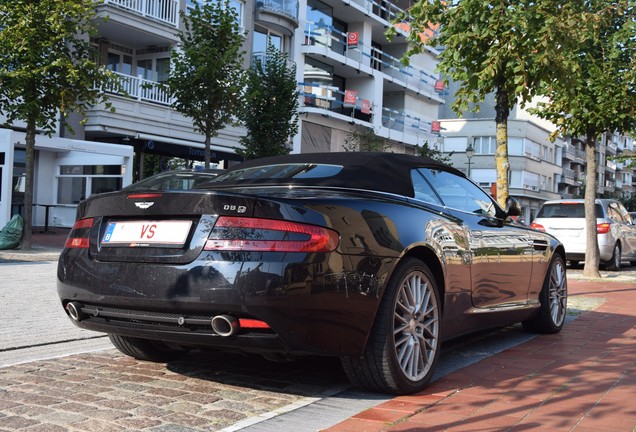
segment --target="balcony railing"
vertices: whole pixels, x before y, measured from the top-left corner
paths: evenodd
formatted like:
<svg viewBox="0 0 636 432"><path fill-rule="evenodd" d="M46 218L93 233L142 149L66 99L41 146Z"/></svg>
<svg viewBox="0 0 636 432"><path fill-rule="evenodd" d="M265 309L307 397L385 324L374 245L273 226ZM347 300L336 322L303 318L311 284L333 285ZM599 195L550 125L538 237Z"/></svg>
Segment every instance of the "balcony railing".
<svg viewBox="0 0 636 432"><path fill-rule="evenodd" d="M407 134L416 136L423 135L429 136L431 134L432 122L421 118L414 114L403 111L391 109L386 107L382 109L382 125L386 128L403 132Z"/></svg>
<svg viewBox="0 0 636 432"><path fill-rule="evenodd" d="M369 112L363 112L363 104L364 98L356 97L355 105L353 104L349 105L344 103L345 92L337 87L310 83L303 83L299 83L299 90L304 101L303 107L319 108L336 113L355 118L368 122L372 122L372 107L369 105Z"/></svg>
<svg viewBox="0 0 636 432"><path fill-rule="evenodd" d="M179 10L179 0L104 0L104 3L118 6L141 15L145 17L152 18L170 25L176 27L178 26Z"/></svg>
<svg viewBox="0 0 636 432"><path fill-rule="evenodd" d="M395 5L390 2L377 1L371 0L351 0L351 3L356 4L362 9L379 17L389 22L395 20L401 13L405 12L404 10ZM408 14L408 22L412 20Z"/></svg>
<svg viewBox="0 0 636 432"><path fill-rule="evenodd" d="M141 76L137 77L114 72L118 76L120 89L113 87L105 89L108 92L117 94L139 100L165 105L170 105L172 101L169 93L168 88L165 84L159 82L143 79Z"/></svg>
<svg viewBox="0 0 636 432"><path fill-rule="evenodd" d="M264 10L286 15L293 19L293 20L298 21L298 17L299 3L297 0L256 0L256 9Z"/></svg>
<svg viewBox="0 0 636 432"><path fill-rule="evenodd" d="M337 30L323 22L317 22L307 21L305 31L305 46L322 46L328 48L336 54L342 55L352 60L363 64L381 72L388 77L399 80L416 89L430 94L434 92L435 84L438 78L430 71L410 65L406 66L398 59L381 50L359 42L356 48L347 46L347 34Z"/></svg>

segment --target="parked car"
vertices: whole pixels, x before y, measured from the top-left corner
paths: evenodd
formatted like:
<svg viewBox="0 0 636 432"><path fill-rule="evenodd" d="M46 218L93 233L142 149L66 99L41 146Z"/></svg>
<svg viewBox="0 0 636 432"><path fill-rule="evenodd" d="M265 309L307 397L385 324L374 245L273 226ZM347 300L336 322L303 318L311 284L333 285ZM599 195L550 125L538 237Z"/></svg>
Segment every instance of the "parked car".
<svg viewBox="0 0 636 432"><path fill-rule="evenodd" d="M185 169L177 170L165 171L143 179L122 189L129 191L154 190L187 190L192 188L199 184L214 178L225 171L221 169Z"/></svg>
<svg viewBox="0 0 636 432"><path fill-rule="evenodd" d="M619 201L611 199L596 199L595 204L600 260L608 270L620 270L622 260L630 261L631 265L636 265L636 225L625 208ZM574 264L585 259L586 247L586 231L584 203L584 199L565 199L545 202L540 209L536 218L531 225L532 228L554 235L564 245L566 253L566 259Z"/></svg>
<svg viewBox="0 0 636 432"><path fill-rule="evenodd" d="M629 214L632 219L632 221L636 226L636 212L630 212Z"/></svg>
<svg viewBox="0 0 636 432"><path fill-rule="evenodd" d="M121 191L90 198L78 205L78 217L58 261L58 293L67 315L81 328L108 333L113 344L124 354L149 361L171 361L194 347L257 352L271 359L290 359L305 355L338 356L351 382L363 389L401 394L419 392L431 378L439 357L442 341L468 332L520 322L531 332L558 333L566 316L567 292L564 248L554 237L517 224L510 218L521 214L518 204L510 199L506 211L460 171L430 159L401 154L348 152L297 154L248 161L189 191Z"/></svg>

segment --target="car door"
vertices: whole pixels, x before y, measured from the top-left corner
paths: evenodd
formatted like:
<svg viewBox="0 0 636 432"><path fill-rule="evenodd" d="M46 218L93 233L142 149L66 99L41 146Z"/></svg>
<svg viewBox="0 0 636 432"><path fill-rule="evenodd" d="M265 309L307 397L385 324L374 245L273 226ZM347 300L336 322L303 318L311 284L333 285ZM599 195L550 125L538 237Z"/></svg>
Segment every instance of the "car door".
<svg viewBox="0 0 636 432"><path fill-rule="evenodd" d="M609 204L610 216L614 223L618 224L619 228L621 245L622 245L622 258L632 261L636 260L636 228L629 214L623 205L619 202L615 202Z"/></svg>
<svg viewBox="0 0 636 432"><path fill-rule="evenodd" d="M445 171L430 169L421 169L422 173L439 195L449 213L461 221L469 245L471 292L473 306L477 308L489 308L521 306L527 303L532 271L533 252L532 241L528 231L512 222L503 220L503 212L489 195L476 185L464 177Z"/></svg>

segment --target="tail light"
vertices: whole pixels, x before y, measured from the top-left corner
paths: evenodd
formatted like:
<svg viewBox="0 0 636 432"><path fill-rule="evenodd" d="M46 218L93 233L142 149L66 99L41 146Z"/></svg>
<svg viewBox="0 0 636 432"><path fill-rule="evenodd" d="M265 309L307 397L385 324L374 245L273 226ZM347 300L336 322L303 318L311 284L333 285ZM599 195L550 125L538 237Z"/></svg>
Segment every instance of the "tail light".
<svg viewBox="0 0 636 432"><path fill-rule="evenodd" d="M233 251L260 251L283 252L304 252L311 253L330 252L335 250L339 243L339 234L332 229L306 224L281 220L220 216L217 221L205 245L204 250Z"/></svg>
<svg viewBox="0 0 636 432"><path fill-rule="evenodd" d="M597 234L605 234L610 232L611 224L609 223L600 223L598 224L597 225Z"/></svg>
<svg viewBox="0 0 636 432"><path fill-rule="evenodd" d="M541 225L533 222L534 223L531 223L530 227L533 229L544 232L546 231L544 226Z"/></svg>
<svg viewBox="0 0 636 432"><path fill-rule="evenodd" d="M93 225L93 218L87 218L85 219L80 219L75 222L72 229L69 234L64 246L66 248L88 248L90 243L89 236L90 229Z"/></svg>

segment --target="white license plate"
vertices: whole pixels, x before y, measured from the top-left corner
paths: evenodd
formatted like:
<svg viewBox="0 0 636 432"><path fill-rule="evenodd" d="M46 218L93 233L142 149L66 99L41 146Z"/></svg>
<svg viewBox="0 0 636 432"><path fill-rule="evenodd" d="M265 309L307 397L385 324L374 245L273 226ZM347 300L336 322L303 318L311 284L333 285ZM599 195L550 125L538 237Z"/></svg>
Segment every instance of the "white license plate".
<svg viewBox="0 0 636 432"><path fill-rule="evenodd" d="M191 221L121 221L117 222L110 222L102 239L102 246L119 246L126 245L130 247L157 246L162 245L174 247L180 247L185 243L192 223Z"/></svg>

